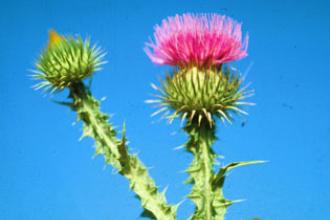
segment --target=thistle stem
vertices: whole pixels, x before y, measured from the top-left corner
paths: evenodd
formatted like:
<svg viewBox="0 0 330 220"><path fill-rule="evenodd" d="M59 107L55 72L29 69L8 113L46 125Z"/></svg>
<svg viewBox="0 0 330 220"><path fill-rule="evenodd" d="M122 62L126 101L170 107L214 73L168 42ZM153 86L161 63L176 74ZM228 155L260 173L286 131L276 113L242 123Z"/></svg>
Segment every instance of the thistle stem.
<svg viewBox="0 0 330 220"><path fill-rule="evenodd" d="M202 162L203 163L202 167L202 171L204 176L204 186L205 192L204 190L205 206L205 219L211 219L212 217L212 200L211 195L212 197L212 187L211 183L213 174L213 170L212 170L214 162L213 156L211 150L210 151L210 146L206 138L205 137L206 140L202 141L200 146ZM200 136L204 137L204 135Z"/></svg>
<svg viewBox="0 0 330 220"><path fill-rule="evenodd" d="M211 147L215 140L215 128L210 126L207 121L203 121L200 125L196 122L192 121L185 127L185 131L189 134L189 139L186 146L189 152L193 154L194 158L190 166L187 171L190 175L188 182L193 185L191 193L187 196L195 203L196 207L194 214L189 218L192 220L223 220L227 205L224 204L228 201L224 198L222 191L222 186L219 185L215 186L214 181L216 175L213 168L216 161L216 155Z"/></svg>
<svg viewBox="0 0 330 220"><path fill-rule="evenodd" d="M111 165L118 170L120 174L127 178L130 184L130 188L135 192L137 196L141 201L142 207L146 210L141 214L145 217L148 217L152 219L163 220L176 220L176 206L168 204L164 194L159 192L154 180L150 176L147 169L137 156L138 155L129 154L125 136L120 140L116 137L116 132L112 126L108 121L108 116L100 111L100 104L91 94L88 88L81 82L79 82L70 86L70 97L73 101L71 108L78 113L78 119L83 121L84 125L84 131L83 136L88 136L93 138L96 143L96 154L100 154L104 156L106 163Z"/></svg>

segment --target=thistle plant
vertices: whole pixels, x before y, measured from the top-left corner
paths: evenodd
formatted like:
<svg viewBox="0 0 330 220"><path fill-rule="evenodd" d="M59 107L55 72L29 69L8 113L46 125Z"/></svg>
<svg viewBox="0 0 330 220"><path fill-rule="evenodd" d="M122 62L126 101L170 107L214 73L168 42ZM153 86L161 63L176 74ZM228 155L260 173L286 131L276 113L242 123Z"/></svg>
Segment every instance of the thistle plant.
<svg viewBox="0 0 330 220"><path fill-rule="evenodd" d="M216 133L217 123L231 123L235 113L247 114L242 108L247 105L254 105L244 100L253 94L248 88L243 86L243 78L229 66L229 62L237 60L247 56L248 37L242 38L241 25L229 17L214 14L210 15L203 15L183 14L185 15L166 18L161 25L155 27L155 41L150 40L146 45L145 50L150 59L157 64L174 66L173 71L169 73L159 86L153 85L158 99L146 101L156 104L159 108L154 115L161 113L171 122L179 117L183 123L183 130L188 134L188 139L184 146L189 152L193 154L194 158L187 170L189 177L188 181L192 186L191 192L187 197L195 203L196 209L189 219L196 220L223 220L228 207L235 202L224 197L223 188L227 172L237 167L252 164L260 163L264 161L255 161L237 162L224 165L217 169L215 165L218 157L212 147L216 139ZM114 167L118 173L127 179L130 187L140 200L144 210L141 216L159 220L175 220L178 204L168 204L164 192L160 192L155 182L149 174L148 170L138 156L130 151L127 143L125 123L120 138L118 132L109 121L109 116L100 110L100 102L92 94L91 89L86 82L96 71L100 70L105 61L105 53L102 49L79 37L58 35L55 31L50 31L48 45L42 52L37 62L33 77L39 81L34 88L39 89L43 88L47 92L60 92L64 90L69 90L68 100L59 103L71 108L77 115L77 120L83 123L83 137L92 137L96 144L95 153L104 157L105 163Z"/></svg>
<svg viewBox="0 0 330 220"><path fill-rule="evenodd" d="M184 124L183 130L188 134L188 140L185 144L186 149L193 154L194 159L187 170L190 176L187 182L193 185L191 193L187 196L196 204L195 213L189 218L195 220L215 220L224 219L227 207L236 202L225 198L223 192L224 180L228 171L236 167L251 164L262 163L263 161L238 162L222 166L216 173L215 168L217 156L212 147L216 139L216 123L219 118L223 123L232 121L234 113L247 114L242 108L243 105L254 105L244 100L254 93L246 87L242 87L243 79L237 72L230 68L228 62L237 60L247 56L248 35L242 40L241 24L228 17L215 14L209 15L203 15L183 14L163 20L162 24L155 27L155 42L151 41L146 44L145 52L155 64L166 64L174 66L173 72L167 75L166 79L162 82L160 87L153 85L153 89L157 90L159 99L149 100L150 104L155 102L159 109L155 114L163 112L165 117L171 122L176 118L180 118Z"/></svg>
<svg viewBox="0 0 330 220"><path fill-rule="evenodd" d="M176 219L176 206L168 204L165 197L165 193L160 192L154 181L150 176L147 169L136 154L130 153L127 144L125 126L123 126L122 137L119 138L116 131L108 120L110 116L100 111L100 103L92 94L89 87L84 83L84 79L88 78L97 70L99 70L104 62L103 58L105 54L100 49L95 46L91 46L88 40L83 41L80 37L77 38L60 36L56 32L50 31L48 47L44 49L37 63L34 78L42 81L36 85L36 89L45 87L47 91L60 91L66 88L69 89L69 98L70 102L62 102L67 106L77 113L78 120L83 122L83 133L82 137L90 137L94 139L96 144L96 155L103 155L105 162L113 166L122 175L129 181L130 188L136 193L137 197L141 200L141 204L144 209L142 216L149 217L152 219L169 220Z"/></svg>

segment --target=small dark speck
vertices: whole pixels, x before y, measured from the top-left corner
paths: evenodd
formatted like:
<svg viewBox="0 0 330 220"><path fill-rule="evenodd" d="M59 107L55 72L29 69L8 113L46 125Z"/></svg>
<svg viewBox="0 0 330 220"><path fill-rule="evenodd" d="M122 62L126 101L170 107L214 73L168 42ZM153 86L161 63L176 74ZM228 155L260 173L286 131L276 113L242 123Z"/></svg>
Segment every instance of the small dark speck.
<svg viewBox="0 0 330 220"><path fill-rule="evenodd" d="M247 121L242 121L241 123L241 127L245 127L247 123Z"/></svg>
<svg viewBox="0 0 330 220"><path fill-rule="evenodd" d="M52 153L53 156L57 156L58 154L57 150L53 150Z"/></svg>
<svg viewBox="0 0 330 220"><path fill-rule="evenodd" d="M297 45L294 45L293 48L296 49L297 47Z"/></svg>
<svg viewBox="0 0 330 220"><path fill-rule="evenodd" d="M282 107L287 108L290 110L294 109L293 108L293 106L286 103L282 103Z"/></svg>
<svg viewBox="0 0 330 220"><path fill-rule="evenodd" d="M295 88L299 88L300 86L300 84L296 83L295 86Z"/></svg>

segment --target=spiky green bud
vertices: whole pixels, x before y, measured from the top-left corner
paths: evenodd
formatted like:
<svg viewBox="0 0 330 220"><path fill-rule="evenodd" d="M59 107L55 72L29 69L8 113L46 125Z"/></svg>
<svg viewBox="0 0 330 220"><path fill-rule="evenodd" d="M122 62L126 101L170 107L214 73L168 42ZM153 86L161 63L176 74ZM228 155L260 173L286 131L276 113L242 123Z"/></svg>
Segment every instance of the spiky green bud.
<svg viewBox="0 0 330 220"><path fill-rule="evenodd" d="M236 112L248 114L239 107L248 103L240 101L245 98L248 92L244 89L240 89L242 83L242 79L237 74L233 74L229 68L223 70L214 68L208 69L199 69L194 67L187 69L180 69L174 72L172 75L168 75L166 79L162 84L162 88L153 87L161 92L160 102L163 107L156 113L164 111L169 108L174 110L174 113L167 117L171 120L177 117L181 117L190 121L196 121L200 124L204 121L208 122L211 127L214 123L215 116L223 121L231 121L231 117L230 112ZM151 100L151 102L157 102L157 100Z"/></svg>
<svg viewBox="0 0 330 220"><path fill-rule="evenodd" d="M87 78L91 76L93 72L98 71L104 62L102 59L105 53L95 46L91 46L89 39L84 40L80 37L76 38L70 36L66 37L59 36L56 32L50 32L50 39L48 47L44 49L36 64L36 69L34 77L35 78L42 81L35 86L37 89L45 87L52 90L61 90L71 85Z"/></svg>

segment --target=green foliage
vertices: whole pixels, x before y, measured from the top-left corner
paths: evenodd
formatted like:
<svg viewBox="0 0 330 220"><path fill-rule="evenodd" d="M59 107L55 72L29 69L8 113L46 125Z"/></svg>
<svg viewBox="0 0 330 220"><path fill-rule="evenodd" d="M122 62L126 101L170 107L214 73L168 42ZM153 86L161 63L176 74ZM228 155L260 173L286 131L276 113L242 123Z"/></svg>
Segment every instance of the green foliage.
<svg viewBox="0 0 330 220"><path fill-rule="evenodd" d="M189 134L189 139L185 145L187 150L193 154L194 158L191 164L187 170L190 176L187 182L188 183L192 184L192 189L188 197L195 203L196 207L194 214L191 216L190 220L223 220L226 213L227 208L234 203L239 202L241 200L232 201L225 198L223 192L224 183L227 172L237 167L255 164L264 163L265 161L256 160L256 161L234 162L220 168L216 174L214 171L214 165L216 161L216 155L212 149L212 145L216 139L215 134L215 127L210 127L208 123L205 123L200 125L195 121L188 123L184 130Z"/></svg>
<svg viewBox="0 0 330 220"><path fill-rule="evenodd" d="M215 128L210 128L208 124L206 123L199 125L193 122L188 124L185 128L185 130L189 135L189 139L186 145L187 150L194 155L194 159L187 170L190 176L187 182L192 184L192 189L188 197L195 203L196 207L194 214L189 218L192 220L222 220L225 214L227 206L230 205L230 201L225 199L221 187L214 187L213 182L215 176L214 169L214 165L216 161L216 156L211 147L215 140Z"/></svg>
<svg viewBox="0 0 330 220"><path fill-rule="evenodd" d="M195 157L186 172L190 174L187 183L192 184L192 189L188 197L197 205L190 220L223 220L228 207L232 204L240 201L232 201L225 198L223 192L223 188L226 176L229 171L237 167L266 162L261 160L256 161L234 162L222 167L216 172L215 165L217 156L212 148L216 138L215 134L216 130L215 118L230 122L232 118L231 113L238 113L247 114L240 106L254 104L242 101L253 93L245 87L241 89L242 79L229 68L225 69L220 68L200 69L194 67L185 69L177 69L162 82L162 88L152 85L160 94L157 100L148 100L160 107L156 114L170 110L175 111L166 117L171 121L179 116L186 124L184 130L190 135L185 147ZM37 63L34 78L42 81L34 87L53 91L67 88L71 91L69 97L72 102L59 103L68 106L77 113L78 120L83 122L83 137L90 137L94 139L96 144L96 155L103 155L106 163L117 169L119 173L129 181L129 186L136 194L144 210L140 217L161 220L175 220L178 206L166 203L165 192L160 192L145 166L135 154L129 153L126 136L126 127L124 123L121 139L117 137L117 132L109 122L109 116L100 110L100 102L93 97L88 87L82 82L101 67L104 54L100 49L90 45L89 39L84 41L80 38L64 37L59 36L56 32L52 32L49 46L42 53Z"/></svg>
<svg viewBox="0 0 330 220"><path fill-rule="evenodd" d="M80 37L76 39L72 37L63 38L56 43L45 48L38 60L36 64L36 68L33 77L38 80L42 81L36 85L35 88L44 88L50 91L61 90L90 76L96 71L100 70L102 64L105 63L102 59L104 57L105 53L95 46L91 46L89 40L82 40Z"/></svg>
<svg viewBox="0 0 330 220"><path fill-rule="evenodd" d="M137 156L129 153L125 133L125 125L123 131L123 137L120 139L117 138L116 132L108 121L108 116L100 111L100 104L91 94L84 84L80 83L70 85L70 96L73 101L70 107L78 113L78 119L84 121L84 128L83 137L88 136L94 139L96 143L96 154L104 156L106 163L118 169L119 173L126 177L130 183L130 187L141 201L142 206L145 210L141 216L159 220L172 220L176 219L176 211L177 207L167 204L164 193L158 192L158 188L149 174L147 169Z"/></svg>
<svg viewBox="0 0 330 220"><path fill-rule="evenodd" d="M237 167L251 165L263 163L267 162L266 161L260 160L257 160L253 161L249 161L237 162L233 162L221 168L215 177L213 182L214 186L215 187L220 186L222 187L224 183L226 173L233 169Z"/></svg>

